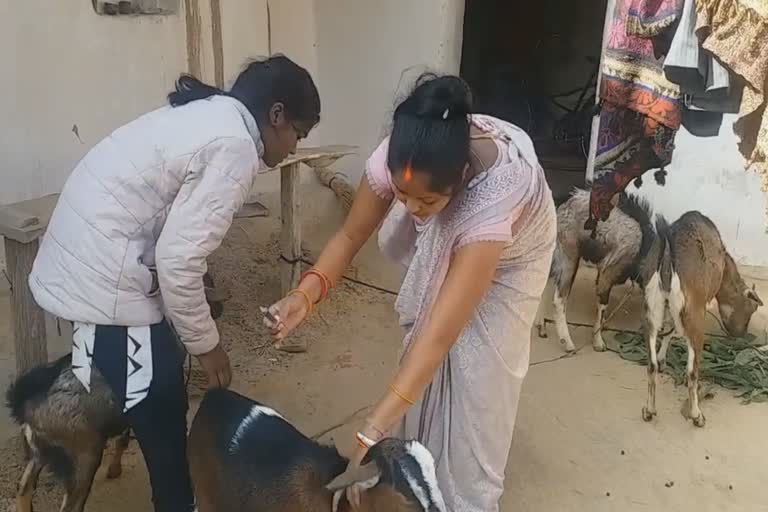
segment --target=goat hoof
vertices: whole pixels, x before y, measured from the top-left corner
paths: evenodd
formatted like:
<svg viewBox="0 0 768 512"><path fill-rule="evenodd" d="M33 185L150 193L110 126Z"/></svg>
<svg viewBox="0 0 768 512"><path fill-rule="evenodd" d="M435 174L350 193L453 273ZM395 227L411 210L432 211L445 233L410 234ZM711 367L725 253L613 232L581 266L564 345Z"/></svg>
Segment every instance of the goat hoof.
<svg viewBox="0 0 768 512"><path fill-rule="evenodd" d="M596 352L605 352L606 350L606 346L605 344L601 342L600 344L593 343L593 350Z"/></svg>
<svg viewBox="0 0 768 512"><path fill-rule="evenodd" d="M664 360L658 360L657 366L659 372L664 372L666 369L666 359L662 359Z"/></svg>
<svg viewBox="0 0 768 512"><path fill-rule="evenodd" d="M122 474L122 467L119 465L109 466L107 473L107 479L111 479L110 480L119 478Z"/></svg>
<svg viewBox="0 0 768 512"><path fill-rule="evenodd" d="M537 325L538 333L538 337L542 339L547 339L548 337L547 331L545 326L543 325L539 325L538 327Z"/></svg>
<svg viewBox="0 0 768 512"><path fill-rule="evenodd" d="M567 353L571 353L571 354L576 352L576 348L572 341L568 339L560 339L560 343L565 346L565 350Z"/></svg>
<svg viewBox="0 0 768 512"><path fill-rule="evenodd" d="M646 407L643 407L642 412L642 416L644 421L646 422L650 422L656 415L656 411L652 411Z"/></svg>
<svg viewBox="0 0 768 512"><path fill-rule="evenodd" d="M704 427L706 423L706 419L702 412L700 413L698 417L693 419L693 423L696 427L700 428Z"/></svg>

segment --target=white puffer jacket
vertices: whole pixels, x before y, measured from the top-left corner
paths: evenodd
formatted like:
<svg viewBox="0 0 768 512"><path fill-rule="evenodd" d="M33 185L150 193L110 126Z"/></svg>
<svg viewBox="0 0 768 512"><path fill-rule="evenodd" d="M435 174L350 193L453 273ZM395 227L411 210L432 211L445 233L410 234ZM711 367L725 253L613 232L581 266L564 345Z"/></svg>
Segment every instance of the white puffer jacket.
<svg viewBox="0 0 768 512"><path fill-rule="evenodd" d="M264 151L256 121L241 102L221 95L175 108L164 107L136 119L102 140L83 158L68 178L45 234L28 283L37 302L45 310L62 319L100 325L143 326L159 323L164 315L170 320L190 353L198 356L212 350L219 342L218 332L206 302L202 278L207 269L206 257L220 245L235 215L248 197Z"/></svg>

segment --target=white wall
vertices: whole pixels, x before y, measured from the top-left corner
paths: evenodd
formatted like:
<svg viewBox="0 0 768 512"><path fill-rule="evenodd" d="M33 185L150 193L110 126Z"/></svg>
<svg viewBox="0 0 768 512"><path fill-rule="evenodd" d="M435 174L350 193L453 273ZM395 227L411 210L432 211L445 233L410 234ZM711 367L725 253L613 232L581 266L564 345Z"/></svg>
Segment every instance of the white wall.
<svg viewBox="0 0 768 512"><path fill-rule="evenodd" d="M768 266L768 220L765 213L768 201L760 186L760 179L757 174L744 170L744 160L737 148L737 139L731 127L736 116L725 116L719 137L701 138L692 135L683 128L678 132L672 164L668 167L667 185L663 187L657 186L650 172L644 179L644 184L637 193L649 199L657 212L666 215L671 221L690 210L699 210L713 220L718 227L727 247L738 263L743 265Z"/></svg>
<svg viewBox="0 0 768 512"><path fill-rule="evenodd" d="M323 104L323 117L317 138L324 144L350 144L360 146L360 155L340 161L340 168L356 179L360 176L365 159L380 141L388 127L395 104L397 92L405 93L420 72L428 69L456 73L459 69L464 0L419 0L315 0L318 73L317 77ZM414 68L401 79L401 74L408 68Z"/></svg>
<svg viewBox="0 0 768 512"><path fill-rule="evenodd" d="M2 160L0 171L0 204L15 202L58 191L76 163L89 148L120 125L163 104L177 77L187 69L186 24L183 0L179 0L180 13L166 16L98 16L93 11L91 0L68 0L62 3L43 0L0 0L0 61L4 66L0 81L0 153ZM248 59L268 54L267 0L223 0L221 4L225 83L229 85ZM201 34L201 64L204 80L214 83L210 2L200 0ZM288 33L282 18L272 27L275 32ZM304 11L296 11L294 18L311 19ZM80 140L71 130L77 125Z"/></svg>
<svg viewBox="0 0 768 512"><path fill-rule="evenodd" d="M224 58L224 74L225 84L228 89L242 70L249 59L267 56L269 45L269 35L267 29L267 0L221 0L222 34Z"/></svg>
<svg viewBox="0 0 768 512"><path fill-rule="evenodd" d="M185 13L170 16L108 17L95 15L90 0L72 0L65 2L0 0L0 61L6 65L0 85L0 117L4 122L0 139L3 166L0 170L0 205L58 191L78 159L95 143L121 124L163 103L177 76L187 69ZM364 160L385 133L398 94L405 93L415 77L424 69L457 72L459 67L464 0L426 0L416 3L406 0L275 0L269 1L273 52L284 52L309 69L316 78L323 100L323 121L309 143L360 145L360 156L342 161L342 167L357 178ZM267 54L269 46L266 18L268 0L228 0L222 2L222 15L225 80L229 85L248 57ZM206 79L213 80L212 58L209 3L200 1L203 31L202 68ZM71 130L76 124L80 139Z"/></svg>
<svg viewBox="0 0 768 512"><path fill-rule="evenodd" d="M0 171L0 204L19 201L59 190L74 164L86 150L114 128L140 114L161 104L178 74L186 69L185 28L183 15L148 17L107 17L94 14L90 0L69 0L63 3L44 0L0 0L0 62L4 63L0 84L0 153L2 160ZM73 125L77 126L81 141L72 131Z"/></svg>

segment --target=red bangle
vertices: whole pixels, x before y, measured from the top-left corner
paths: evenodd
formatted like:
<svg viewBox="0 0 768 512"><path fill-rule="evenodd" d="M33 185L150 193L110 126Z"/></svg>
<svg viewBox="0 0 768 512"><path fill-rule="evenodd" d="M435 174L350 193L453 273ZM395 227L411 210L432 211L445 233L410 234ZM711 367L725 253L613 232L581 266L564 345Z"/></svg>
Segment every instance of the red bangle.
<svg viewBox="0 0 768 512"><path fill-rule="evenodd" d="M329 289L333 287L333 284L330 280L325 274L318 270L313 268L305 272L302 276L301 281L310 275L314 275L318 277L321 283L321 292L320 297L315 304L322 302L328 296Z"/></svg>

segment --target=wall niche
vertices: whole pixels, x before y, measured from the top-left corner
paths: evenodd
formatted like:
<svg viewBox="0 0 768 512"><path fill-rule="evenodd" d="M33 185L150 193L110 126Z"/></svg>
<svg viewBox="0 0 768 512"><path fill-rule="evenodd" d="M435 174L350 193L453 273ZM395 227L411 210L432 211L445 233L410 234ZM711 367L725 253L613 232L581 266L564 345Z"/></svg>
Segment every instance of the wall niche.
<svg viewBox="0 0 768 512"><path fill-rule="evenodd" d="M111 16L150 15L161 15L176 14L179 9L179 0L92 0L93 7L95 12L100 15Z"/></svg>

